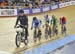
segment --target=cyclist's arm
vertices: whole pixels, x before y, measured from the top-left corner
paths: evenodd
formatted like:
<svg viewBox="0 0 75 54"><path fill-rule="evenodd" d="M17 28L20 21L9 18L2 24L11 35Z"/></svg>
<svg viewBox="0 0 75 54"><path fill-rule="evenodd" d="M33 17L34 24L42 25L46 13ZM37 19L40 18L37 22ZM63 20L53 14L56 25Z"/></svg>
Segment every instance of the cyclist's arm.
<svg viewBox="0 0 75 54"><path fill-rule="evenodd" d="M32 21L32 29L34 26L34 21Z"/></svg>
<svg viewBox="0 0 75 54"><path fill-rule="evenodd" d="M17 25L20 19L19 20L19 16L16 21L16 24L14 25Z"/></svg>
<svg viewBox="0 0 75 54"><path fill-rule="evenodd" d="M40 21L42 20L38 19L38 24L39 22L38 27L40 27L41 26L41 22Z"/></svg>

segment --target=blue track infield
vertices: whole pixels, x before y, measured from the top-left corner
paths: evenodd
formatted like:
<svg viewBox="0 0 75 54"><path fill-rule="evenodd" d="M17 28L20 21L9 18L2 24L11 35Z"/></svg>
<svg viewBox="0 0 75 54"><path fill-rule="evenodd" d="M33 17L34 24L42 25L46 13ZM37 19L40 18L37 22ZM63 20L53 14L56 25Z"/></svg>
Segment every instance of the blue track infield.
<svg viewBox="0 0 75 54"><path fill-rule="evenodd" d="M75 35L70 35L68 36L67 36L64 38L59 39L55 41L46 43L46 44L40 46L29 51L24 52L24 54L47 54L47 53L57 49L73 41L75 41Z"/></svg>

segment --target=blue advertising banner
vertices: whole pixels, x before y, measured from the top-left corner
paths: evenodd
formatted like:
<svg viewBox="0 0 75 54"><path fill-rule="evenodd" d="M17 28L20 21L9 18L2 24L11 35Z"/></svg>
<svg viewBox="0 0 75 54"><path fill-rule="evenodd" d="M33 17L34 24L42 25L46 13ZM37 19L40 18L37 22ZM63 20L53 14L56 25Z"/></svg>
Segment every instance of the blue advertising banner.
<svg viewBox="0 0 75 54"><path fill-rule="evenodd" d="M59 4L55 5L53 5L51 6L51 10L57 9L59 6Z"/></svg>
<svg viewBox="0 0 75 54"><path fill-rule="evenodd" d="M41 13L52 10L65 7L72 5L75 5L75 1L68 1L70 2L58 3L54 5L49 5L36 8L25 8L23 9L25 14L32 14ZM19 15L19 10L21 9L0 9L0 16L13 16L16 15L14 16Z"/></svg>
<svg viewBox="0 0 75 54"><path fill-rule="evenodd" d="M33 15L35 13L40 13L41 11L41 9L39 8L36 8L32 9L32 11Z"/></svg>
<svg viewBox="0 0 75 54"><path fill-rule="evenodd" d="M46 6L48 7L43 7L42 11L43 9L43 12L48 11L50 10L50 6Z"/></svg>
<svg viewBox="0 0 75 54"><path fill-rule="evenodd" d="M27 10L24 10L25 15L26 14L30 14L30 10L29 9L25 9Z"/></svg>
<svg viewBox="0 0 75 54"><path fill-rule="evenodd" d="M58 3L54 5L49 5L41 7L36 8L32 8L26 9L27 8L23 9L25 14L31 14L40 13L52 10L56 9L61 8L72 5L75 5L75 1L69 1L71 2L59 3ZM21 9L18 9L17 12L17 14L19 14L19 10Z"/></svg>

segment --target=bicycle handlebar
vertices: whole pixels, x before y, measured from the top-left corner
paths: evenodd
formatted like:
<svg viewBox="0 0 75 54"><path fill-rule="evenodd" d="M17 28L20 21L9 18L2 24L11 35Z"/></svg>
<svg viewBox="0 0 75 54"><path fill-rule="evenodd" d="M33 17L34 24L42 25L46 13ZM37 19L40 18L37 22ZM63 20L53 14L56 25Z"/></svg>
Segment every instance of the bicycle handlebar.
<svg viewBox="0 0 75 54"><path fill-rule="evenodd" d="M22 26L22 27L27 28L27 25L18 24L15 28L18 28Z"/></svg>

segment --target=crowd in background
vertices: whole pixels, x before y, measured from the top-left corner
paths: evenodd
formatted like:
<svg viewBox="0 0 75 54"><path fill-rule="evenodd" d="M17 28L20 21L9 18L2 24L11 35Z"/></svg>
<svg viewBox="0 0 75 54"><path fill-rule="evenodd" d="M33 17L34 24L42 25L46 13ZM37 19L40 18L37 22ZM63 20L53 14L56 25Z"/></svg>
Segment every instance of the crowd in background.
<svg viewBox="0 0 75 54"><path fill-rule="evenodd" d="M53 5L58 3L59 1L59 3L63 2L64 0L0 0L0 8L9 8L6 6L13 7L11 6L15 7L19 7L23 6L21 7L31 8L35 8L49 4L49 5ZM65 1L69 1L70 0L66 0Z"/></svg>

